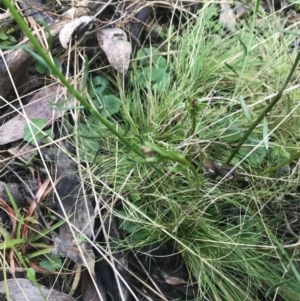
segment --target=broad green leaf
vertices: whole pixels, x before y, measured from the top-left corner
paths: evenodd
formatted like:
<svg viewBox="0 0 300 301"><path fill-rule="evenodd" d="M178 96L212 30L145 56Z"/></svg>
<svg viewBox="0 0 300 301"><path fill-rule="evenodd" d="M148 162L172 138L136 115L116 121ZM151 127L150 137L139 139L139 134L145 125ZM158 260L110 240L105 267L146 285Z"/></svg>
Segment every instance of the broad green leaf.
<svg viewBox="0 0 300 301"><path fill-rule="evenodd" d="M263 162L267 154L267 153L264 147L259 147L254 151L252 151L254 147L248 147L242 146L244 147L241 147L238 153L242 156L242 158L246 157L247 155L247 159L251 164L255 165L259 164ZM246 143L247 145L247 140Z"/></svg>
<svg viewBox="0 0 300 301"><path fill-rule="evenodd" d="M167 65L167 61L164 57L160 56L159 55L155 61L155 63L156 67L164 69L166 69Z"/></svg>
<svg viewBox="0 0 300 301"><path fill-rule="evenodd" d="M109 83L107 79L101 76L96 76L91 79L88 84L88 92L90 97L95 100L100 98L101 99L104 95L108 94L108 87Z"/></svg>
<svg viewBox="0 0 300 301"><path fill-rule="evenodd" d="M109 116L113 115L114 114L119 112L121 105L122 104L119 98L113 95L106 95L102 97L103 106L104 106L106 111L107 111Z"/></svg>
<svg viewBox="0 0 300 301"><path fill-rule="evenodd" d="M225 142L236 142L243 137L244 130L243 128L233 127L227 130L222 134L222 138L221 139Z"/></svg>
<svg viewBox="0 0 300 301"><path fill-rule="evenodd" d="M159 82L164 78L166 74L165 69L159 68L152 68L151 73L151 81L154 82Z"/></svg>

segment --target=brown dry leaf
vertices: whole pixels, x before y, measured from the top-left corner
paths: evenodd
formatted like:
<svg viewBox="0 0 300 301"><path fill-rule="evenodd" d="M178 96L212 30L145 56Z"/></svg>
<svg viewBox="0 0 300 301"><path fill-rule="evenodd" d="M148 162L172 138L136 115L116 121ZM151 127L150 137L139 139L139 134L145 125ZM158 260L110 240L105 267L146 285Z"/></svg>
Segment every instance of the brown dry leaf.
<svg viewBox="0 0 300 301"><path fill-rule="evenodd" d="M73 33L80 25L90 21L93 18L89 16L83 16L79 18L77 18L64 25L59 33L59 39L62 46L66 49L68 48L68 44L70 40Z"/></svg>
<svg viewBox="0 0 300 301"><path fill-rule="evenodd" d="M106 55L108 60L114 69L115 69L121 73L126 74L129 67L131 51L132 51L131 44L128 42L126 33L122 29L118 28L110 28L101 30L97 33L97 37L99 45Z"/></svg>
<svg viewBox="0 0 300 301"><path fill-rule="evenodd" d="M9 296L9 300L14 301L26 300L35 301L40 301L44 300L53 301L76 301L76 299L62 292L56 290L52 288L50 289L42 285L38 285L38 287L30 281L26 279L20 278L16 278L0 282L0 294L6 294L6 288Z"/></svg>
<svg viewBox="0 0 300 301"><path fill-rule="evenodd" d="M32 98L28 104L24 109L27 119L31 120L37 118L42 118L46 120L48 125L53 121L62 116L67 109L74 104L74 99L69 100L71 101L66 102L68 95L65 88L58 84L53 85L44 87L35 94ZM19 114L0 127L0 146L23 138L24 132L24 127L27 122L26 118L22 115L21 109ZM53 103L59 106L59 110L53 109Z"/></svg>
<svg viewBox="0 0 300 301"><path fill-rule="evenodd" d="M234 13L230 6L229 2L224 2L220 4L221 10L219 18L219 21L223 23L226 28L232 32L236 31L235 30L236 18Z"/></svg>

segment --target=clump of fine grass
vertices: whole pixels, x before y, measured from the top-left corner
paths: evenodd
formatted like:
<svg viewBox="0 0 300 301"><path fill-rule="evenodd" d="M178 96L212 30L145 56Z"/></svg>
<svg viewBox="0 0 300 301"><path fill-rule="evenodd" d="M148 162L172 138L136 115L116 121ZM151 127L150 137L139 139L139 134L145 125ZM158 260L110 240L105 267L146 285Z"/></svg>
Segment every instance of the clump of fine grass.
<svg viewBox="0 0 300 301"><path fill-rule="evenodd" d="M93 118L85 118L86 125L98 136L99 152L95 164L91 166L89 175L96 192L105 200L101 205L118 218L120 226L128 233L123 243L125 248L132 249L156 242L172 241L185 259L193 279L199 283L199 300L256 300L263 297L270 301L278 294L284 296L285 300L298 300L299 293L297 288L299 277L295 269L297 256L281 246L295 242L281 230L286 226L280 214L280 200L273 197L280 191L281 197L288 191L296 189L298 172L278 178L276 174L258 177L267 167L289 156L298 148L293 131L298 132L298 103L292 99L299 99L299 92L294 89L297 82L297 73L290 83L287 94L266 118L268 128L266 132L260 124L251 134L232 161L248 176L248 183L213 181L199 173L200 190L195 189L195 176L187 166L171 159L174 149L201 168L201 157L206 156L224 163L249 125L260 113L269 99L280 89L287 76L295 55L288 52L294 37L280 33L282 27L278 22L275 31L271 25L278 20L273 16L264 20L264 25L252 32L245 22L235 34L225 35L220 24L216 24L213 17L217 9L213 6L204 6L193 25L186 24L179 34L173 34L165 48L143 47L129 72L129 85L125 90L119 85L119 94L122 100L122 105L114 122L127 141L150 146L147 159L142 159L128 148L117 141L113 135L102 127L98 128ZM195 100L196 109L196 125L194 129L189 106L191 100ZM161 155L154 150L151 154L151 143L171 156ZM113 205L118 201L122 203L122 209L115 209ZM268 138L268 144L262 143L262 138ZM88 152L81 143L82 152ZM252 38L252 45L245 42ZM270 136L269 132L277 127Z"/></svg>

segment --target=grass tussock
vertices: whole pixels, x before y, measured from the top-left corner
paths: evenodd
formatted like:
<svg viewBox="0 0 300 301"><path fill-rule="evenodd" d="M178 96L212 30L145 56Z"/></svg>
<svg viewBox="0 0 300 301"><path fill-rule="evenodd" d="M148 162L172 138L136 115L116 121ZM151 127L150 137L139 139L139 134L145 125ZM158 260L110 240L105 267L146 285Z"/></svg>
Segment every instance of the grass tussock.
<svg viewBox="0 0 300 301"><path fill-rule="evenodd" d="M297 57L295 49L296 36L293 32L299 24L292 24L289 29L278 14L265 15L262 11L253 9L253 13L238 23L235 32L227 32L218 20L218 5L205 2L195 19L190 14L188 23L175 9L172 17L178 24L160 33L163 43L143 45L132 61L128 75L123 77L107 68L87 70L85 51L76 44L70 51L65 70L77 92L70 90L88 110L76 106L62 123L61 132L68 132L67 141L74 146L81 178L94 201L100 222L114 215L124 234L124 240L117 242L106 236L106 246L95 243L94 247L102 254L110 255L116 245L126 251L145 252L144 247L151 247L168 243L183 256L188 268L191 282L198 285L198 300L278 300L299 301L299 262L298 240L300 207L298 203L299 177L299 97L299 69L296 70L278 102L249 135L230 163L240 175L230 180L225 177L209 178L203 171L203 158L225 164L247 130L283 86ZM105 120L110 122L119 136L105 125ZM68 87L68 81L61 74L60 81ZM101 121L93 109L102 115ZM90 62L97 62L97 54ZM58 69L53 74L60 74Z"/></svg>
<svg viewBox="0 0 300 301"><path fill-rule="evenodd" d="M298 165L291 165L291 172L282 174L278 171L264 176L259 176L269 167L289 158L298 148L297 134L299 130L299 106L298 71L294 74L282 99L251 134L232 161L247 181L217 179L211 180L201 173L202 158L206 156L216 161L224 163L248 127L259 115L270 100L282 87L296 56L291 50L295 35L283 33L284 25L276 15L264 17L257 21L259 14L241 23L235 33L225 34L222 25L215 22L216 7L208 4L200 11L197 19L183 25L177 32L170 28L167 41L158 47L154 45L141 48L128 75L126 89L118 76L111 79L110 85L122 103L117 114L109 118L128 142L146 146L146 156L143 160L121 143L101 125L91 117L83 114L80 118L88 126L90 137L97 137L99 148L95 163L87 169L87 184L92 186L98 199L105 200L100 204L117 218L126 235L122 245L126 249L138 249L146 245L172 241L187 263L191 277L199 286L199 300L257 300L264 297L268 300L274 300L277 295L284 296L285 300L297 300L299 295L299 276L296 250L289 250L284 247L295 242L295 238L288 233L282 215L283 210L289 218L296 218L299 207L286 195L296 193L298 178ZM90 163L94 154L93 145L89 145L89 138L81 135L80 125L78 135L80 151L85 154L91 154ZM183 156L197 168L199 189L194 189L197 181L191 168L177 156ZM257 26L251 26L252 20Z"/></svg>

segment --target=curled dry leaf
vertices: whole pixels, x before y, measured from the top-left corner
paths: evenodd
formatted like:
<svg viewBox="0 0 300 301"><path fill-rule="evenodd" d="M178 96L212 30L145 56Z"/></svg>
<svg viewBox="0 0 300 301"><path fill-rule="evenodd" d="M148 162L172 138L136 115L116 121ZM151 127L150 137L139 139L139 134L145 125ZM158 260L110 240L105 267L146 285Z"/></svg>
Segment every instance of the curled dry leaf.
<svg viewBox="0 0 300 301"><path fill-rule="evenodd" d="M220 4L221 10L219 18L219 21L223 23L226 28L232 32L236 31L235 30L236 18L234 13L230 6L229 2L224 2Z"/></svg>
<svg viewBox="0 0 300 301"><path fill-rule="evenodd" d="M68 44L74 31L82 24L88 22L93 18L89 16L83 16L79 18L77 18L64 25L59 33L59 39L62 46L66 49L68 48Z"/></svg>
<svg viewBox="0 0 300 301"><path fill-rule="evenodd" d="M26 118L20 113L0 127L0 146L23 138L24 132L24 127L27 123L27 119L31 120L37 118L41 118L46 120L48 124L53 121L60 117L64 114L64 109L68 109L74 103L74 99L67 102L66 101L69 95L66 91L66 89L59 84L54 84L56 85L47 86L38 91L32 98L29 102L24 109L25 114ZM60 106L58 110L53 109L53 103L58 106Z"/></svg>
<svg viewBox="0 0 300 301"><path fill-rule="evenodd" d="M131 44L128 42L126 33L122 29L118 28L112 28L100 30L97 34L97 39L99 44L101 48L105 53L109 62L113 68L122 73L126 74L129 67L131 51L132 51Z"/></svg>

